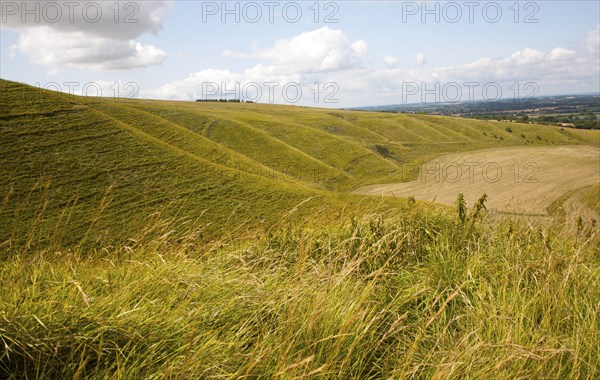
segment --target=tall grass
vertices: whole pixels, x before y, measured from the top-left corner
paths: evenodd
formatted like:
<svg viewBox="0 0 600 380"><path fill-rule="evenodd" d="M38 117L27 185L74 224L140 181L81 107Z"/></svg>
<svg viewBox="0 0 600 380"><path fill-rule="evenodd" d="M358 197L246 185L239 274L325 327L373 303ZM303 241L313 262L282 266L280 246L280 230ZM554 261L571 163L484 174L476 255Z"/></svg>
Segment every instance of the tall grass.
<svg viewBox="0 0 600 380"><path fill-rule="evenodd" d="M343 218L324 227L308 219L301 222L286 220L253 236L234 234L215 241L201 239L202 225L176 220L166 221L158 214L146 229L131 241L90 252L83 247L70 249L52 245L43 250L13 252L0 263L0 377L17 378L383 378L599 378L599 362L600 238L594 229L576 239L563 235L560 231L507 224L490 226L474 218L461 220L454 214L433 214L412 203L405 208L360 218Z"/></svg>

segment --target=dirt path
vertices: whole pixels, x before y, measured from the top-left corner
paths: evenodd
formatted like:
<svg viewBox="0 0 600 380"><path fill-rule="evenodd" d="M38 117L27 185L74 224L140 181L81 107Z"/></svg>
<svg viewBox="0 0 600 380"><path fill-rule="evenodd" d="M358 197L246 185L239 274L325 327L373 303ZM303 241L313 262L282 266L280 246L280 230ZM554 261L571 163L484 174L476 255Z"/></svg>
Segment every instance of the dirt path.
<svg viewBox="0 0 600 380"><path fill-rule="evenodd" d="M496 148L456 154L443 155L421 166L418 179L410 182L366 186L356 189L355 193L374 195L404 197L413 196L417 199L449 204L453 204L459 192L464 194L470 207L484 193L488 195L488 209L492 211L530 215L547 215L547 208L564 194L600 182L600 148L583 146Z"/></svg>

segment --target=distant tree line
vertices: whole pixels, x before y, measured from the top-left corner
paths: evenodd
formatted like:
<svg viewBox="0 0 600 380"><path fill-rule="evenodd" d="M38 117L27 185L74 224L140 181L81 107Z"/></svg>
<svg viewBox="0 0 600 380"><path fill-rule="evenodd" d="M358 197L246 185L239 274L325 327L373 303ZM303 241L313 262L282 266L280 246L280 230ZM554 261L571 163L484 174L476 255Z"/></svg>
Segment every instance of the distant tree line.
<svg viewBox="0 0 600 380"><path fill-rule="evenodd" d="M530 117L521 113L516 114L501 114L479 115L468 116L466 115L461 115L464 117L468 117L477 119L522 122L532 122L537 124L554 125L564 126L568 124L574 128L581 129L600 129L600 120L594 115L546 115L542 115L535 117Z"/></svg>
<svg viewBox="0 0 600 380"><path fill-rule="evenodd" d="M512 121L517 122L526 122L531 121L528 115L523 113L513 114L501 113L493 114L484 114L486 115L477 114L473 115L467 114L460 115L464 117L486 120Z"/></svg>
<svg viewBox="0 0 600 380"><path fill-rule="evenodd" d="M600 120L597 120L596 115L578 116L571 115L563 116L548 116L542 115L537 118L537 121L541 123L568 123L572 124L574 128L583 129L600 129Z"/></svg>
<svg viewBox="0 0 600 380"><path fill-rule="evenodd" d="M491 102L481 101L450 104L423 103L412 105L405 104L401 105L380 106L365 108L365 110L381 112L393 112L413 114L427 114L510 122L535 123L585 129L600 129L600 97L592 95L565 95L523 99L516 100L507 99Z"/></svg>
<svg viewBox="0 0 600 380"><path fill-rule="evenodd" d="M239 99L197 99L196 102L220 102L239 103L255 103L252 101L247 101L249 100L244 101Z"/></svg>

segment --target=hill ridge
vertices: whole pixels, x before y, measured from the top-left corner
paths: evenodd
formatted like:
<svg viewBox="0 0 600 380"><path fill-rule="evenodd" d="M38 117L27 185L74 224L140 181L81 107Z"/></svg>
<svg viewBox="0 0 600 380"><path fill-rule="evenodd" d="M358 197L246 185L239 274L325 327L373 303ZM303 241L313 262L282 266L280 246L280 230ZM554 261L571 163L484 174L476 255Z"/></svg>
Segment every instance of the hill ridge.
<svg viewBox="0 0 600 380"><path fill-rule="evenodd" d="M55 228L67 204L73 215L64 234L55 238L66 243L77 240L95 222L93 241L101 242L108 237L119 239L130 237L157 208L167 208L166 217L201 216L212 224L206 233L215 234L234 223L257 227L277 220L281 214L293 209L306 215L320 213L331 219L349 210L359 213L380 207L385 209L403 204L404 200L365 196L349 193L360 186L396 183L417 177L419 165L441 155L494 147L547 146L595 143L595 134L571 132L552 127L512 123L510 132L505 124L434 116L373 113L278 105L180 102L83 97L49 91L0 79L0 168L0 196L7 200L0 210L0 219L7 222L0 226L0 243L24 241L34 223L41 223L43 232ZM95 220L101 204L103 216ZM41 190L45 183L51 183L47 190ZM318 199L305 204L304 199ZM40 233L40 243L47 237Z"/></svg>

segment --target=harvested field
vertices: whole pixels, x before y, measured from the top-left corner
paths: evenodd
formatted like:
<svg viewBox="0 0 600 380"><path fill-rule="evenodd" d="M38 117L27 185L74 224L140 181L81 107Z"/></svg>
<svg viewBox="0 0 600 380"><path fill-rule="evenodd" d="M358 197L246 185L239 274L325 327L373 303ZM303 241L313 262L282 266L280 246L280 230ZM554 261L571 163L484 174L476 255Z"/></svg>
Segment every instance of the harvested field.
<svg viewBox="0 0 600 380"><path fill-rule="evenodd" d="M488 209L493 211L531 215L547 215L547 208L555 201L568 192L596 184L600 181L600 149L589 146L561 146L559 147L527 147L488 149L456 154L443 155L421 166L417 180L409 182L364 186L355 190L356 193L375 195L402 197L413 196L418 199L453 205L458 193L463 193L470 205L483 194L488 194Z"/></svg>

